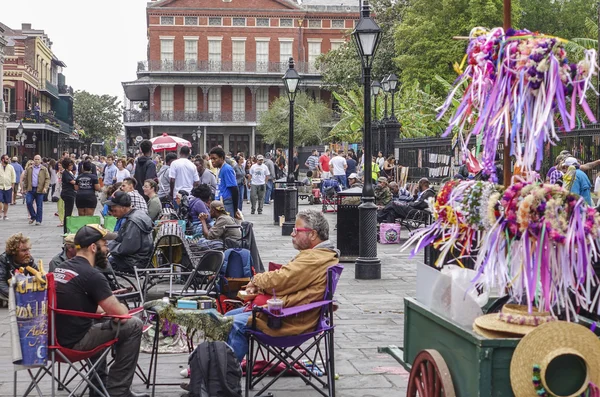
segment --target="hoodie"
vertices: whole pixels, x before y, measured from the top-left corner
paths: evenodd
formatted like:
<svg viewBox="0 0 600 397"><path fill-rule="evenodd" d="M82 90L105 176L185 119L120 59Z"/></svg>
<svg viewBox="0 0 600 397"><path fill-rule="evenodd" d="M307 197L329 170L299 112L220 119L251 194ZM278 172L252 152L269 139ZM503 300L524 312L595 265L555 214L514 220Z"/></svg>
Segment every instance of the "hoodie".
<svg viewBox="0 0 600 397"><path fill-rule="evenodd" d="M136 189L143 197L143 185L145 180L150 179L155 180L157 177L156 166L151 157L145 156L141 156L137 159L133 177L137 180Z"/></svg>
<svg viewBox="0 0 600 397"><path fill-rule="evenodd" d="M108 244L111 255L117 263L129 268L132 273L135 266L142 268L147 267L153 250L152 231L152 222L150 218L147 214L139 210L133 209L122 218L122 225L118 232L117 238Z"/></svg>
<svg viewBox="0 0 600 397"><path fill-rule="evenodd" d="M331 266L338 264L339 260L339 252L330 241L326 240L313 248L300 251L296 257L276 271L261 273L255 275L252 282L260 289L268 293L275 292L276 296L284 301L284 307L292 307L311 303L323 300L327 282L327 269ZM281 329L268 328L266 316L258 313L256 321L258 329L268 335L275 336L297 335L315 330L320 314L320 307L283 319ZM248 326L252 325L252 316L248 321Z"/></svg>

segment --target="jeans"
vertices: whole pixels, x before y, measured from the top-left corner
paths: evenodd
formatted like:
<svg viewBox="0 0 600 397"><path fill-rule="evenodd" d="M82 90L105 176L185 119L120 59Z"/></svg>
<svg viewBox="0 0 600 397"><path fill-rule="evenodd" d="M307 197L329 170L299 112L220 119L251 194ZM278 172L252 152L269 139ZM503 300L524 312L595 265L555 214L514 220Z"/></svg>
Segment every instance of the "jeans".
<svg viewBox="0 0 600 397"><path fill-rule="evenodd" d="M227 340L228 344L233 350L240 363L248 352L248 339L245 332L248 330L247 322L252 315L252 311L244 312L245 307L229 311L224 315L229 316L233 316L233 325Z"/></svg>
<svg viewBox="0 0 600 397"><path fill-rule="evenodd" d="M27 206L29 213L31 221L36 221L40 223L42 222L43 214L43 205L44 193L37 193L35 189L31 191L26 194L26 200ZM33 203L35 200L37 209L34 208Z"/></svg>
<svg viewBox="0 0 600 397"><path fill-rule="evenodd" d="M268 180L266 184L266 191L264 200L265 204L269 204L271 199L272 194L274 185L272 180Z"/></svg>
<svg viewBox="0 0 600 397"><path fill-rule="evenodd" d="M231 217L235 217L235 213L234 209L233 200L232 198L225 198L227 199L222 199L225 210L229 213Z"/></svg>
<svg viewBox="0 0 600 397"><path fill-rule="evenodd" d="M142 331L142 322L137 318L133 317L120 326L116 348L115 360L110 369L107 380L105 385L110 396L116 397L121 396L129 396L130 388L135 372L139 354ZM111 340L116 336L117 326L111 319L104 322L95 324L91 327L83 338L73 346L73 350L91 350L96 347Z"/></svg>
<svg viewBox="0 0 600 397"><path fill-rule="evenodd" d="M335 175L335 178L338 182L342 189L346 188L347 186L347 179L346 175Z"/></svg>
<svg viewBox="0 0 600 397"><path fill-rule="evenodd" d="M251 185L251 210L253 214L256 209L256 205L258 200L258 213L261 214L263 210L263 206L266 188L265 184L261 185Z"/></svg>
<svg viewBox="0 0 600 397"><path fill-rule="evenodd" d="M238 200L238 209L241 211L243 207L244 195L243 196L244 190L244 183L240 183L242 184L238 184L238 195L239 199Z"/></svg>

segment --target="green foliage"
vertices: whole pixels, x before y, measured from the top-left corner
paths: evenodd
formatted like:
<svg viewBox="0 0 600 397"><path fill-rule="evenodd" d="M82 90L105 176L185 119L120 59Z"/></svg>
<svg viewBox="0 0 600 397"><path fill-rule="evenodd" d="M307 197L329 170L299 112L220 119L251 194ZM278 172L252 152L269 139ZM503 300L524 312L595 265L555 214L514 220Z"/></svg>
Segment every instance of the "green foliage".
<svg viewBox="0 0 600 397"><path fill-rule="evenodd" d="M515 25L535 32L535 31L568 39L577 37L582 38L597 38L598 34L597 30L589 29L589 25L583 22L592 17L596 20L597 8L597 0L520 0L523 11L520 23Z"/></svg>
<svg viewBox="0 0 600 397"><path fill-rule="evenodd" d="M89 93L86 91L75 91L74 96L73 110L75 124L79 126L85 132L84 137L87 143L106 141L115 137L122 129L122 107L116 96L102 95L101 96Z"/></svg>
<svg viewBox="0 0 600 397"><path fill-rule="evenodd" d="M344 92L333 92L333 95L338 103L338 107L340 114L340 120L334 126L330 134L331 138L339 142L350 142L355 143L363 141L362 130L364 123L363 90L360 88L355 90L351 90Z"/></svg>
<svg viewBox="0 0 600 397"><path fill-rule="evenodd" d="M329 134L329 126L331 123L332 112L325 103L319 100L316 101L309 97L306 93L301 91L296 95L294 110L294 142L295 146L301 146L319 144L327 141ZM284 146L288 145L289 122L289 101L287 96L281 96L271 104L269 110L261 114L257 129L259 133L263 135L264 140L269 143Z"/></svg>

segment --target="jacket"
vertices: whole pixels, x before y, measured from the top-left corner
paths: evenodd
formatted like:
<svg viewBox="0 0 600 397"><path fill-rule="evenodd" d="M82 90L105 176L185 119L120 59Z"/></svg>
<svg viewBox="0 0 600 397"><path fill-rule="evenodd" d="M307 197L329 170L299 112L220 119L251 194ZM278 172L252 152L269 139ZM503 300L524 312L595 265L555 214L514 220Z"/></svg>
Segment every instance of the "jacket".
<svg viewBox="0 0 600 397"><path fill-rule="evenodd" d="M38 193L42 193L47 192L49 187L50 181L50 176L48 170L44 165L40 165L40 170L38 176L38 185L36 191ZM25 171L25 175L24 184L23 188L24 192L28 192L32 190L33 186L32 187L32 182L33 166L29 166Z"/></svg>
<svg viewBox="0 0 600 397"><path fill-rule="evenodd" d="M428 205L427 201L431 198L435 198L436 196L436 192L432 189L434 188L429 188L424 191L418 196L416 200L408 203L409 206L415 209L422 210L428 209Z"/></svg>
<svg viewBox="0 0 600 397"><path fill-rule="evenodd" d="M156 167L155 163L152 161L151 157L144 156L140 156L137 160L133 177L137 180L136 189L143 196L143 185L145 180L150 179L154 180L157 178Z"/></svg>
<svg viewBox="0 0 600 397"><path fill-rule="evenodd" d="M7 190L11 189L16 182L16 173L14 169L11 164L7 164L6 167L0 165L0 190Z"/></svg>
<svg viewBox="0 0 600 397"><path fill-rule="evenodd" d="M111 255L115 261L128 267L133 271L134 266L145 267L148 265L153 250L152 233L152 222L149 216L144 212L140 210L133 209L122 218L122 225L118 232L117 238L108 244Z"/></svg>
<svg viewBox="0 0 600 397"><path fill-rule="evenodd" d="M339 263L339 253L330 241L325 241L311 249L303 250L287 264L275 271L256 274L251 282L260 289L270 293L274 291L277 297L283 300L285 308L307 304L323 300L327 281L327 268ZM266 316L262 314L257 315L256 324L258 329L268 335L275 336L297 335L315 330L318 321L321 309L318 308L283 319L281 329L268 328ZM252 315L247 322L248 326L252 326Z"/></svg>
<svg viewBox="0 0 600 397"><path fill-rule="evenodd" d="M29 264L21 265L15 264L12 256L5 252L0 255L0 297L7 300L9 295L9 288L8 281L12 276L13 272L17 269L21 267L31 266L33 268L37 270L38 269L34 262L33 258L31 259Z"/></svg>
<svg viewBox="0 0 600 397"><path fill-rule="evenodd" d="M591 198L591 189L592 185L586 173L577 168L575 175L575 179L573 183L570 191L580 196L585 200L588 205L592 205Z"/></svg>

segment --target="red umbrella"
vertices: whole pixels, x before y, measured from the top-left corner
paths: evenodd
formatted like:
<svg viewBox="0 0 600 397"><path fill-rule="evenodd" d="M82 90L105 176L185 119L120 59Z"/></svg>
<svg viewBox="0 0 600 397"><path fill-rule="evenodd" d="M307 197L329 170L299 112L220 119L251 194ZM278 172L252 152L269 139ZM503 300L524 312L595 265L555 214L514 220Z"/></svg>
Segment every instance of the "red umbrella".
<svg viewBox="0 0 600 397"><path fill-rule="evenodd" d="M156 137L149 140L152 142L152 147L155 152L174 150L176 150L180 147L185 146L191 147L192 146L190 142L182 138L175 136L171 136L166 133L163 133L162 136Z"/></svg>

